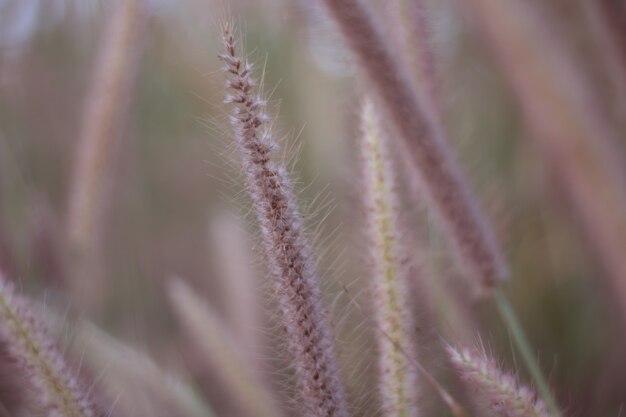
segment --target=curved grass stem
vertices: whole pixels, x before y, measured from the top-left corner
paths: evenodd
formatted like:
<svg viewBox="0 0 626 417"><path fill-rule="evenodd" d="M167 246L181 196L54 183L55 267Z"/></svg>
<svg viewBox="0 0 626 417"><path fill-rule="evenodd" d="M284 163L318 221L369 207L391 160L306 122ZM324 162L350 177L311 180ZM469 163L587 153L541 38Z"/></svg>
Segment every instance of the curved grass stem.
<svg viewBox="0 0 626 417"><path fill-rule="evenodd" d="M537 390L543 398L550 413L554 417L562 417L556 401L540 368L527 337L515 312L505 292L500 288L494 289L494 297L498 311L501 317L511 334L515 345L521 355L525 365L535 385Z"/></svg>

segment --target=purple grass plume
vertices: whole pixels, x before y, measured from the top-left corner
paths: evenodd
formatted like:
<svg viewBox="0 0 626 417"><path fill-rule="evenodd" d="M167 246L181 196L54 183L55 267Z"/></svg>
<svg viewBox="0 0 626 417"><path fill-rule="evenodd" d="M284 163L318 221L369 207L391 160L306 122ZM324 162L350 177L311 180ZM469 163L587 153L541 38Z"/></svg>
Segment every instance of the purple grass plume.
<svg viewBox="0 0 626 417"><path fill-rule="evenodd" d="M293 188L284 166L271 160L271 153L277 146L268 127L269 118L265 111L266 104L256 89L256 82L252 77L252 64L240 56L230 23L223 26L224 53L219 57L225 64L224 70L228 77L227 86L230 92L225 102L232 105L231 122L245 171L247 185L261 230L266 256L273 276L284 328L287 335L288 349L293 359L299 393L306 415L312 417L345 417L349 415L348 408L336 361L331 330L322 300L319 280L313 260L312 250L304 234L302 217L295 200Z"/></svg>

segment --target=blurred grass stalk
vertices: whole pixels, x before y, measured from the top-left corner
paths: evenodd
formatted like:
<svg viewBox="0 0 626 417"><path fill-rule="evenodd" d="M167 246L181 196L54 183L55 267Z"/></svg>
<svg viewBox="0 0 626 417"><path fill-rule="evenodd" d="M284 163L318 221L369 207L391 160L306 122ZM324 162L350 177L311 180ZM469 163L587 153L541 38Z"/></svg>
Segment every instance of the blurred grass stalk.
<svg viewBox="0 0 626 417"><path fill-rule="evenodd" d="M407 417L420 415L416 397L418 390L417 374L397 346L409 352L416 352L413 329L415 328L409 306L408 260L404 249L399 216L400 212L397 196L397 187L388 152L388 142L378 117L379 112L372 100L366 97L361 114L362 138L361 144L363 164L364 200L367 217L367 230L370 241L371 277L373 288L374 308L377 324L390 338L378 338L379 391L384 417Z"/></svg>
<svg viewBox="0 0 626 417"><path fill-rule="evenodd" d="M485 351L465 348L455 348L448 345L447 350L452 363L472 394L471 401L479 415L494 415L512 417L550 417L551 415L542 400L538 398L532 389L520 384L515 376L500 370L495 360L488 355Z"/></svg>
<svg viewBox="0 0 626 417"><path fill-rule="evenodd" d="M237 347L241 345L233 339L233 334L224 324L220 317L188 286L181 279L174 279L169 288L168 294L175 313L181 325L184 329L188 340L201 351L204 362L196 364L203 368L209 367L225 387L232 399L237 402L237 409L244 415L253 415L261 417L280 417L281 414L264 389L248 358L240 356Z"/></svg>
<svg viewBox="0 0 626 417"><path fill-rule="evenodd" d="M596 256L608 273L609 281L622 314L622 323L626 325L626 223L626 182L621 155L623 150L617 147L617 134L599 105L587 80L568 52L567 47L553 33L554 29L530 3L516 0L470 0L468 5L489 43L524 112L533 134L548 163L557 175L583 225L584 230L596 249Z"/></svg>
<svg viewBox="0 0 626 417"><path fill-rule="evenodd" d="M78 319L74 320L58 313L50 313L50 309L40 305L39 311L46 311L47 321L57 335L72 333L71 353L75 357L80 357L86 368L96 370L104 370L98 377L96 393L102 393L106 398L116 400L110 402L114 408L109 410L113 415L131 416L142 415L193 417L213 417L214 413L207 404L203 402L186 381L161 369L150 357L115 338L90 322Z"/></svg>
<svg viewBox="0 0 626 417"><path fill-rule="evenodd" d="M432 45L431 32L432 28L428 19L426 4L421 0L391 0L387 5L387 23L390 29L393 42L401 47L403 52L403 59L407 67L407 73L414 90L422 97L423 109L436 124L443 126L439 81L437 75L437 64Z"/></svg>
<svg viewBox="0 0 626 417"><path fill-rule="evenodd" d="M210 240L216 254L217 266L222 285L220 288L223 292L227 318L231 329L240 345L248 348L245 354L250 357L260 345L258 330L263 324L261 319L262 311L259 300L258 293L261 291L256 281L257 277L252 265L252 249L248 244L248 238L244 224L238 217L226 212L222 212L213 217L210 224Z"/></svg>
<svg viewBox="0 0 626 417"><path fill-rule="evenodd" d="M610 4L615 2L604 0L578 0L586 20L589 31L606 65L605 74L610 81L610 85L613 89L612 103L617 113L617 120L624 123L626 114L626 42L622 39L626 33L626 29L620 26L623 22L616 22L621 11L613 9L620 7Z"/></svg>
<svg viewBox="0 0 626 417"><path fill-rule="evenodd" d="M392 0L387 5L387 23L394 43L401 46L403 52L402 58L407 66L407 73L415 91L423 98L424 108L435 123L445 130L444 118L439 80L437 74L438 65L432 42L432 28L428 13L430 11L423 0ZM432 298L432 311L436 312L441 328L448 340L467 343L474 341L480 325L469 310L468 300L461 297L442 278L435 254L431 253L429 263L433 269L429 274L421 274L420 291L426 291L429 295L425 298ZM413 162L411 155L403 151L403 147L395 146L399 174L403 175L410 191L408 194L411 204L419 206L425 203L418 169ZM428 245L438 247L441 243L436 231ZM437 217L431 213L426 220L434 229L438 228L429 218ZM413 247L420 247L417 242L421 240L418 236L414 236ZM429 251L425 246L417 252Z"/></svg>
<svg viewBox="0 0 626 417"><path fill-rule="evenodd" d="M74 164L74 170L70 180L67 225L67 233L73 274L69 277L69 286L74 299L83 310L96 311L101 302L103 286L100 265L100 249L102 237L102 216L107 207L107 195L115 174L114 166L116 138L120 135L130 104L139 67L141 36L147 16L147 0L117 0L101 41L83 117Z"/></svg>

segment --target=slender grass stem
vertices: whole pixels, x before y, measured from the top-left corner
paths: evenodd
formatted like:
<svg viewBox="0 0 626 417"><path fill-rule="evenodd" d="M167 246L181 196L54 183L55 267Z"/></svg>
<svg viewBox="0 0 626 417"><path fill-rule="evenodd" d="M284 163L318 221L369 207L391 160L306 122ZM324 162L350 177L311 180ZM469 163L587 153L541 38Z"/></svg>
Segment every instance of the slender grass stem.
<svg viewBox="0 0 626 417"><path fill-rule="evenodd" d="M501 317L511 334L515 345L521 355L527 369L536 386L537 390L543 398L550 413L554 417L562 417L556 401L540 368L527 337L515 312L505 292L500 288L496 288L494 292L494 296L497 308Z"/></svg>

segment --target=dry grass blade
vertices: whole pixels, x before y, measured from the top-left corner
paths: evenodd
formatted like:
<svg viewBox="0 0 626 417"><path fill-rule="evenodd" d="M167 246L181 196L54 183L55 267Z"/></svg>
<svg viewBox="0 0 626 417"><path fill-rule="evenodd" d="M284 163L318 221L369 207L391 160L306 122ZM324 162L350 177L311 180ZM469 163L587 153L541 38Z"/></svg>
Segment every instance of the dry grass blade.
<svg viewBox="0 0 626 417"><path fill-rule="evenodd" d="M217 267L219 272L221 288L224 293L224 299L228 300L226 307L227 321L235 337L242 345L254 348L260 345L259 329L262 325L262 312L257 281L258 275L252 263L252 252L247 237L244 224L232 214L220 213L210 223L210 237L218 258Z"/></svg>
<svg viewBox="0 0 626 417"><path fill-rule="evenodd" d="M610 82L612 99L617 117L620 122L624 122L626 109L626 46L624 24L624 16L626 9L626 4L607 0L578 0L585 16L586 22L595 44L600 53L599 57L603 59L603 63L606 68L605 73Z"/></svg>

